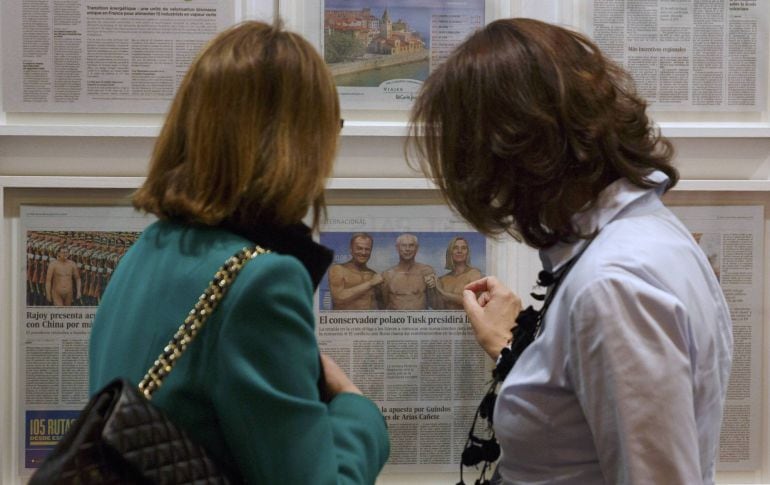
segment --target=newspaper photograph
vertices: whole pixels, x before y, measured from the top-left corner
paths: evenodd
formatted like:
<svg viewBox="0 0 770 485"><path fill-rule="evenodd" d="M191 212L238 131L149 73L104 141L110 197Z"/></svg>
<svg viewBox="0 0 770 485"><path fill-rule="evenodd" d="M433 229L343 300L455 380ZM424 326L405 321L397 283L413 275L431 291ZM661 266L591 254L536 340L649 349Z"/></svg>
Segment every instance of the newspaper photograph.
<svg viewBox="0 0 770 485"><path fill-rule="evenodd" d="M209 0L83 0L68 2L49 0L3 1L0 12L2 18L3 106L9 112L161 113L165 111L188 67L203 45L218 32L234 23L234 2Z"/></svg>
<svg viewBox="0 0 770 485"><path fill-rule="evenodd" d="M98 306L102 294L111 275L119 260L131 244L137 239L140 232L83 231L28 231L26 245L27 255L27 306Z"/></svg>
<svg viewBox="0 0 770 485"><path fill-rule="evenodd" d="M592 0L587 3L587 33L607 55L632 74L639 94L650 102L652 109L659 111L691 111L762 112L767 110L768 72L768 37L770 2L759 0L672 1L619 2L611 0Z"/></svg>
<svg viewBox="0 0 770 485"><path fill-rule="evenodd" d="M130 207L71 207L21 206L19 242L21 267L18 277L19 313L15 330L17 403L16 433L19 450L19 469L23 475L29 473L38 466L68 429L88 400L88 343L92 320L111 273L124 253L153 219L139 214Z"/></svg>
<svg viewBox="0 0 770 485"><path fill-rule="evenodd" d="M484 24L485 14L485 0L469 0L461 2L445 0L326 0L323 4L323 55L335 79L343 108L350 109L408 109L427 75L445 60L454 47L463 41L470 33Z"/></svg>
<svg viewBox="0 0 770 485"><path fill-rule="evenodd" d="M493 244L462 221L445 206L334 206L329 208L329 217L320 234L320 242L335 251L334 262L320 285L318 294L317 331L321 350L332 357L369 398L377 403L387 420L391 439L391 455L385 470L392 472L455 471L476 409L490 381L492 362L477 344L461 304L461 290L464 285L487 274L494 265Z"/></svg>
<svg viewBox="0 0 770 485"><path fill-rule="evenodd" d="M763 268L764 208L760 206L679 206L670 208L683 222L703 250L720 283L728 305L733 323L733 362L722 423L717 469L721 471L749 471L761 468L762 391L763 293Z"/></svg>

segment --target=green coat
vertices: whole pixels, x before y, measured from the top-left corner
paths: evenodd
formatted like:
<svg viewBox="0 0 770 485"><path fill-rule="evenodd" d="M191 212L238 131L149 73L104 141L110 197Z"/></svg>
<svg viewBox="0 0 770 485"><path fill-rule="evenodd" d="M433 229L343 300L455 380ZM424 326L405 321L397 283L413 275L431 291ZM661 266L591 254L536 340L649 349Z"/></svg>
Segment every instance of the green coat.
<svg viewBox="0 0 770 485"><path fill-rule="evenodd" d="M328 404L319 400L318 381L320 369L312 303L313 287L307 268L294 256L274 253L260 256L246 264L221 304L153 398L153 402L164 410L228 468L239 471L249 484L348 484L373 483L389 455L389 442L385 422L375 403L356 394L339 394ZM90 343L90 390L92 394L118 375L137 384L188 313L220 265L237 250L254 242L223 229L195 227L169 222L157 222L149 226L121 260L106 289L95 318Z"/></svg>

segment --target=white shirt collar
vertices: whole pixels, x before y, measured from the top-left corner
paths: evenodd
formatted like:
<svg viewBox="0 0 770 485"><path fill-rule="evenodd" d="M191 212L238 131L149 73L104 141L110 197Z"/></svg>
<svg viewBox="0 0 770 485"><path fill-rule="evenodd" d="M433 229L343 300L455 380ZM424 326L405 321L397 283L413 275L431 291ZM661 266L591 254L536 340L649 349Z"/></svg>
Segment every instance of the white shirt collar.
<svg viewBox="0 0 770 485"><path fill-rule="evenodd" d="M622 211L634 202L653 191L659 196L664 193L669 184L669 177L660 171L654 171L645 178L657 185L651 189L642 188L633 184L625 178L618 179L601 191L594 206L589 210L577 213L573 218L575 225L584 233L598 232L618 215ZM584 248L589 241L584 239L569 243L561 242L540 251L540 258L544 269L552 272L556 271Z"/></svg>

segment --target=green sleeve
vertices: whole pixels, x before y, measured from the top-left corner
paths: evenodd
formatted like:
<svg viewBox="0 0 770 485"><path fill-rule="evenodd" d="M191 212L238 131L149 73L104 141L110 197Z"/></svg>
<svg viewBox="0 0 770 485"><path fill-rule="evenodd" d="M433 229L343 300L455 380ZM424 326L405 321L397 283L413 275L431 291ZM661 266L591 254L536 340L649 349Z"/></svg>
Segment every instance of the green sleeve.
<svg viewBox="0 0 770 485"><path fill-rule="evenodd" d="M388 456L389 444L384 419L374 404L362 396L341 394L328 405L319 400L317 382L320 370L312 307L312 287L307 273L297 260L289 256L270 255L260 257L246 266L223 303L222 322L218 338L211 340L217 360L215 372L211 373L214 405L231 453L248 483L277 483L352 484L373 483Z"/></svg>

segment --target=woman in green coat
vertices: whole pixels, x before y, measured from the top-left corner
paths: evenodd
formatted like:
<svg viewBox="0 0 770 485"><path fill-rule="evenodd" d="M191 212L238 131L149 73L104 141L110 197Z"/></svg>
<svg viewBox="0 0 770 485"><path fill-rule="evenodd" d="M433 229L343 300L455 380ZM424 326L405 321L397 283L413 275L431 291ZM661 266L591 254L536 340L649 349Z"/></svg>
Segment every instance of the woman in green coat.
<svg viewBox="0 0 770 485"><path fill-rule="evenodd" d="M389 441L383 416L329 357L320 356L315 336L312 296L333 255L311 239L311 230L300 221L312 207L314 230L323 209L323 189L330 174L341 122L336 91L328 70L312 46L299 36L259 22L245 22L218 35L196 58L182 82L155 147L147 180L132 198L135 207L158 216L121 260L104 294L94 322L90 345L90 390L92 394L118 375L138 383L224 261L239 249L257 244L272 251L246 264L216 311L153 397L153 402L165 411L230 472L249 483L325 484L344 483L373 483L389 454Z"/></svg>

